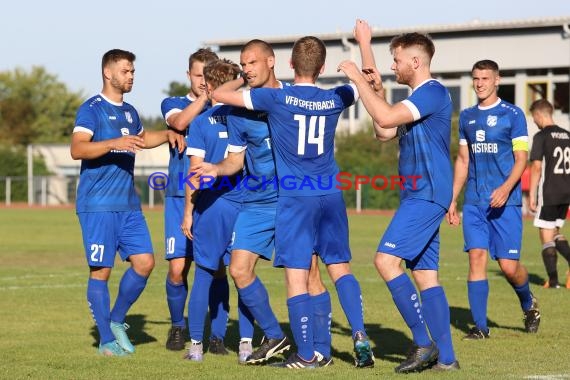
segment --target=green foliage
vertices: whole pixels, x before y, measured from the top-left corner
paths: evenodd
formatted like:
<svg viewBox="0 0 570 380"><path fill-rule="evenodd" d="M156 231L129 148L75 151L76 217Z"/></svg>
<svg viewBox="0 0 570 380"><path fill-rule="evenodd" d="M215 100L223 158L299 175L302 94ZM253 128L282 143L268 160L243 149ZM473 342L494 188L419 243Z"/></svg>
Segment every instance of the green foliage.
<svg viewBox="0 0 570 380"><path fill-rule="evenodd" d="M159 116L155 117L141 117L141 119L143 126L145 130L153 131L157 131L162 130L166 128L166 126L165 122L163 118Z"/></svg>
<svg viewBox="0 0 570 380"><path fill-rule="evenodd" d="M33 67L29 73L19 68L12 71L0 72L0 141L14 145L26 146L31 143L50 142L68 142L72 132L76 112L83 100L82 94L70 92L64 83L58 81L56 76L50 74L42 67Z"/></svg>
<svg viewBox="0 0 570 380"><path fill-rule="evenodd" d="M344 197L348 208L354 208L356 204L356 190L355 180L356 176L366 176L371 179L375 176L379 176L375 187L383 187L383 178L388 179L387 187L383 190L377 190L370 184L361 184L362 194L362 208L373 209L395 209L399 203L399 188L391 186L390 179L398 174L398 143L396 139L386 142L380 142L375 138L371 122L366 127L354 134L340 134L336 140L336 159L341 172L349 173L343 177L351 180L353 186L348 190L344 190Z"/></svg>
<svg viewBox="0 0 570 380"><path fill-rule="evenodd" d="M175 81L171 81L173 82L170 82L169 87L165 92L168 96L183 96L189 93L189 89L188 85L180 82Z"/></svg>
<svg viewBox="0 0 570 380"><path fill-rule="evenodd" d="M355 180L356 176L365 176L371 180L376 176L375 185L367 184L360 185L361 191L362 209L396 209L399 203L398 167L399 147L397 138L386 142L381 142L375 138L372 125L369 121L364 128L353 134L339 134L336 138L336 159L341 172L347 172L340 177L351 182L351 188L343 191L345 201L348 208L354 208L356 204L356 189ZM458 115L453 115L452 120L451 145L451 158L450 163L452 166L458 150ZM345 187L345 181L340 185ZM458 200L462 202L462 196Z"/></svg>

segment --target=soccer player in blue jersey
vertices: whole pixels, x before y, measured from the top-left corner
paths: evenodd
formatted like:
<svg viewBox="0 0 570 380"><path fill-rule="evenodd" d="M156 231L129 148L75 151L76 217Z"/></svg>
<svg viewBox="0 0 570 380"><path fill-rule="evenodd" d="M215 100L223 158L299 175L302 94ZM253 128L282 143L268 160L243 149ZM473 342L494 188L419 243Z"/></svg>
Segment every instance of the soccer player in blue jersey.
<svg viewBox="0 0 570 380"><path fill-rule="evenodd" d="M185 189L179 185L179 174L186 176L189 166L189 159L185 152L171 148L170 152L168 176L170 180L166 189L164 216L165 232L165 259L170 263L166 279L166 296L172 323L166 343L166 348L172 350L180 350L184 349L186 333L184 314L188 293L187 277L192 261L192 242L184 236L180 228L183 218ZM209 49L202 48L190 55L187 76L190 82L190 89L188 95L168 97L161 102L161 111L168 127L184 136L188 135L189 125L195 117L208 107L208 101L203 80L203 66L219 57ZM226 293L217 290L227 287L227 278L225 274L220 278L214 279L211 289L211 295L214 299ZM214 331L224 329L227 322L222 313L216 313L217 318L212 323Z"/></svg>
<svg viewBox="0 0 570 380"><path fill-rule="evenodd" d="M136 153L144 148L153 148L167 141L181 153L185 146L184 139L172 131L149 132L144 130L138 114L133 106L123 101L124 94L131 91L133 84L135 54L114 48L104 54L102 60L103 89L101 93L88 99L78 110L70 149L72 158L82 160L76 205L82 232L85 252L90 271L87 289L87 300L100 335L99 353L106 356L122 356L134 353L134 348L125 331L128 326L125 322L126 313L143 291L154 266L153 250L149 231L141 209L140 200L135 190L133 174ZM122 277L114 307L111 311L108 282L118 250L122 260L128 260L131 266Z"/></svg>
<svg viewBox="0 0 570 380"><path fill-rule="evenodd" d="M448 222L455 225L459 223L456 200L465 182L467 182L464 198L463 219L464 249L469 255L469 269L467 287L470 308L475 325L464 338L468 340L488 339L487 308L489 289L487 274L488 251L493 260L497 261L501 270L517 295L523 312L526 332L536 333L541 319L537 301L530 291L528 273L526 269L520 262L522 238L522 196L520 179L526 166L528 154L528 136L525 114L521 109L499 98L497 93L500 82L499 68L496 62L489 60L480 60L472 66L472 81L478 104L462 111L459 120L459 150L455 165L453 189L453 200L449 209Z"/></svg>
<svg viewBox="0 0 570 380"><path fill-rule="evenodd" d="M419 371L431 367L437 370L459 370L451 339L449 306L443 289L438 280L439 246L439 227L444 218L452 196L452 174L450 162L450 142L452 105L448 91L442 84L431 77L430 65L435 49L434 44L428 36L417 33L407 33L394 37L389 45L393 58L392 68L398 83L408 85L413 91L407 99L392 105L385 100L381 78L375 65L371 44L371 27L363 20L357 20L354 31L362 56L362 73L352 61L343 61L339 67L357 87L364 105L372 118L377 138L384 141L399 137L400 154L399 161L399 174L405 178L412 176L420 177L415 181L406 181L400 195L401 203L391 222L380 241L375 258L375 266L381 277L385 280L397 307L413 335L413 344L405 360L394 369L399 373ZM420 291L420 298L410 279L401 267L402 259L411 271L414 280ZM427 333L426 324L431 335Z"/></svg>
<svg viewBox="0 0 570 380"><path fill-rule="evenodd" d="M559 288L557 266L557 251L564 257L570 267L570 247L566 238L561 232L568 212L570 201L570 133L566 130L556 125L553 119L554 107L547 99L539 99L532 103L529 110L535 123L540 131L534 135L530 159L531 163L530 176L529 209L535 213L534 226L538 228L542 247L541 253L548 277L543 287L553 289ZM570 289L570 271L566 271L565 287Z"/></svg>
<svg viewBox="0 0 570 380"><path fill-rule="evenodd" d="M224 272L229 259L229 249L234 224L241 206L241 193L237 184L237 178L223 178L207 186L192 182L193 173L189 172L184 184L185 190L185 205L183 221L181 227L185 236L193 240L193 252L195 264L195 274L188 307L190 311L188 321L191 343L185 358L194 361L203 361L203 349L204 321L207 313L210 290L216 273ZM223 160L227 153L228 145L227 117L232 108L212 100L212 107L195 118L190 127L187 151L192 166L204 161L217 162ZM237 77L240 71L239 66L227 60L215 60L204 67L204 78L209 98L211 91L226 82ZM225 324L221 331L212 330L209 351L216 354L227 354L223 341L226 331ZM228 302L221 302L217 305L210 304L210 314L223 313L226 319L229 311ZM229 294L229 286L219 290Z"/></svg>
<svg viewBox="0 0 570 380"><path fill-rule="evenodd" d="M254 352L252 347L253 327L248 331L243 327L250 325L240 319L240 340L238 361L243 364L254 364L261 363L290 348L290 342L283 332L270 306L267 290L253 270L259 257L270 261L273 254L274 238L274 226L277 198L277 187L274 181L275 171L266 114L235 107L227 118L229 141L227 158L217 164L204 162L190 169L193 173L199 171L202 176L220 177L241 173L245 166L244 176L241 185L245 191L243 195L243 205L234 227L230 271L239 294L239 308L246 310L239 315L250 313L264 331L264 336L261 346ZM239 87L246 81L253 88L261 87L280 88L283 84L275 78L274 69L275 59L273 50L269 44L260 40L252 40L242 47L240 58L243 78L238 79Z"/></svg>
<svg viewBox="0 0 570 380"><path fill-rule="evenodd" d="M227 88L221 88L214 92L213 98L224 103L259 111L266 111L271 133L271 139L279 185L279 193L275 226L275 255L274 265L285 267L290 325L298 351L290 356L281 366L288 368L315 368L319 366L319 356L315 354L315 347L313 303L308 291L309 268L313 259L313 252L318 252L336 286L350 288L350 292L342 291L341 303L354 330L357 320L362 321L362 305L359 284L351 273L349 263L351 255L348 243L348 225L345 205L336 181L338 170L334 157L334 136L339 116L342 111L354 103L358 96L354 86L346 85L327 90L315 87L315 82L324 68L326 48L322 40L308 35L295 42L292 53L291 66L294 71L294 85L280 89L270 88L255 88L237 92ZM362 322L354 338L368 345ZM374 362L368 346L369 360Z"/></svg>

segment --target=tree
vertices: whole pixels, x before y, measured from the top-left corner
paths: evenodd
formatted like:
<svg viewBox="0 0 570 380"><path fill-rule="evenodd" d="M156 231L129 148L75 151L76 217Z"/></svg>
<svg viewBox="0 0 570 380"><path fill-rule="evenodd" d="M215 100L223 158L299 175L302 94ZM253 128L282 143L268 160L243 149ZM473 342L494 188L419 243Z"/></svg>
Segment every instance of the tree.
<svg viewBox="0 0 570 380"><path fill-rule="evenodd" d="M23 146L33 143L48 142L68 142L73 129L76 111L83 101L83 94L69 91L65 84L58 81L57 77L46 72L43 67L33 67L29 73L17 67L14 71L0 72L0 140L7 144Z"/></svg>

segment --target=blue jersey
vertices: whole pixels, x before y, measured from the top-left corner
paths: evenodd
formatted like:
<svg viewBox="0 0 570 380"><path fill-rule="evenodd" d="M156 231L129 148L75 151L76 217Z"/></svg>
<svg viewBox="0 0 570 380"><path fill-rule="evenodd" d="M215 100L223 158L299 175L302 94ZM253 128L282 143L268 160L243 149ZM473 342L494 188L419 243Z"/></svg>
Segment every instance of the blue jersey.
<svg viewBox="0 0 570 380"><path fill-rule="evenodd" d="M194 119L190 126L191 132L187 138L187 148L186 152L188 156L193 156L202 157L206 162L217 163L223 160L227 155L228 141L227 118L233 107L221 104L217 104L201 114ZM213 183L206 183L201 187L205 191L214 191L225 198L232 201L241 202L242 195L240 186L238 186L239 176L224 177L219 178Z"/></svg>
<svg viewBox="0 0 570 380"><path fill-rule="evenodd" d="M462 111L459 120L459 144L468 146L469 152L469 161L467 182L465 194L465 203L475 205L489 205L491 193L505 182L512 171L515 161L513 151L513 142L518 140L528 141L527 125L524 113L520 108L499 99L496 103L488 107L473 106ZM522 199L520 180L510 194L505 205L521 205Z"/></svg>
<svg viewBox="0 0 570 380"><path fill-rule="evenodd" d="M228 123L229 143L228 152L241 152L245 150L245 168L241 185L244 190L243 202L275 202L277 198L277 189L275 165L272 151L268 125L267 114L261 111L252 111L241 108L235 108L227 118Z"/></svg>
<svg viewBox="0 0 570 380"><path fill-rule="evenodd" d="M281 89L258 88L243 92L244 101L247 108L251 110L262 110L267 111L278 179L280 196L316 196L340 192L337 176L339 172L334 156L334 136L340 114L358 98L357 89L352 85L345 85L326 90L310 84L298 84Z"/></svg>
<svg viewBox="0 0 570 380"><path fill-rule="evenodd" d="M400 195L402 201L408 198L421 199L437 203L448 210L452 197L452 175L450 151L452 102L448 90L438 81L430 79L417 86L410 96L402 102L413 113L414 122L398 127L400 154L398 167L403 185Z"/></svg>
<svg viewBox="0 0 570 380"><path fill-rule="evenodd" d="M76 207L78 212L136 211L141 209L140 200L135 190L134 181L134 172L135 154L127 151L117 151L113 150L100 157L93 159L82 159L79 184L77 191ZM138 114L133 106L125 102L119 104L111 101L100 94L90 98L81 105L77 113L75 125L73 132L89 133L92 137L91 141L95 142L118 138L124 135L140 135L144 130Z"/></svg>
<svg viewBox="0 0 570 380"><path fill-rule="evenodd" d="M189 159L184 150L181 154L176 147L169 146L169 160L168 177L170 181L166 189L165 195L168 197L174 196L181 197L185 196L184 188L178 185L179 172L186 176L189 168ZM161 111L165 122L170 116L183 110L195 100L186 95L186 96L169 97L164 99L161 104ZM186 137L188 134L188 128L183 133Z"/></svg>

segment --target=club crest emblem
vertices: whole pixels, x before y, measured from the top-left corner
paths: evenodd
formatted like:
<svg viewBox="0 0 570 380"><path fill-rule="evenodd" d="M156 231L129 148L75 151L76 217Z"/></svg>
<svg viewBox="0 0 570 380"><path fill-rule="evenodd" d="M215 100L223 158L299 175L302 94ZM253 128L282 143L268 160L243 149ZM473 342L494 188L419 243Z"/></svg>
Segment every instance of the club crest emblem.
<svg viewBox="0 0 570 380"><path fill-rule="evenodd" d="M125 114L126 119L131 125L133 122L133 120L131 115L130 112L126 111Z"/></svg>
<svg viewBox="0 0 570 380"><path fill-rule="evenodd" d="M124 136L131 134L129 133L129 129L127 128L121 128L121 134Z"/></svg>
<svg viewBox="0 0 570 380"><path fill-rule="evenodd" d="M497 123L498 117L495 115L489 115L487 118L487 124L489 127L493 127L497 125Z"/></svg>

